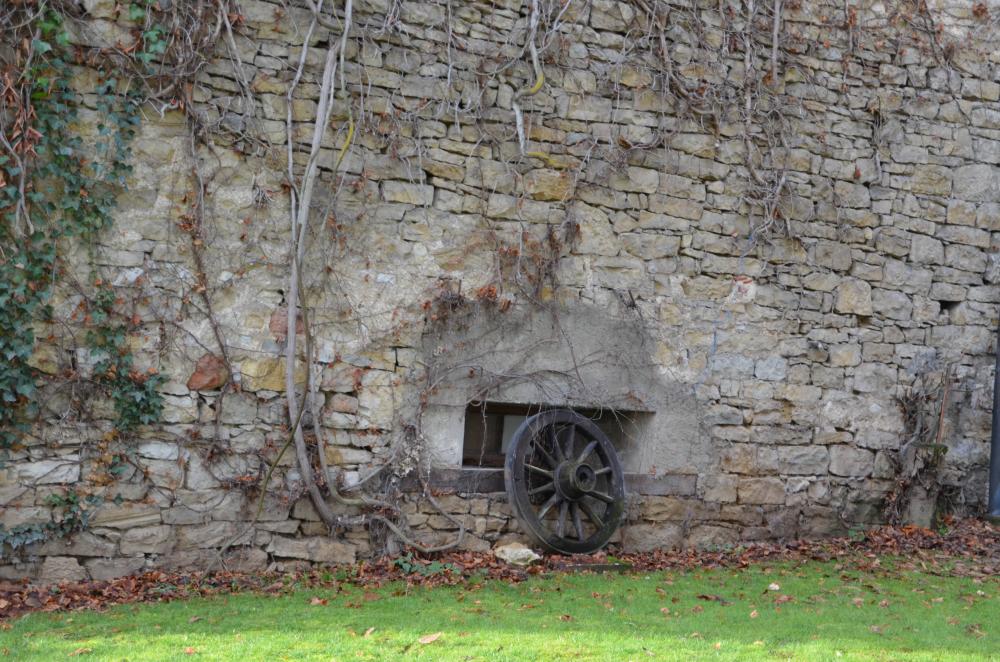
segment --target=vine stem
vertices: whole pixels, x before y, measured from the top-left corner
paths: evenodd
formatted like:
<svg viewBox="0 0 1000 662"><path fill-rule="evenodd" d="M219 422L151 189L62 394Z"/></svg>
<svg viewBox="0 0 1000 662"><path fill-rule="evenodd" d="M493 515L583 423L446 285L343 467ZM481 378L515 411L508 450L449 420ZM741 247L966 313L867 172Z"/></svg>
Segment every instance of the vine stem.
<svg viewBox="0 0 1000 662"><path fill-rule="evenodd" d="M520 153L523 157L527 155L527 143L525 132L523 114L519 101L522 98L533 96L539 92L544 84L545 77L539 61L536 38L540 15L538 0L532 0L527 41L531 57L533 70L535 77L533 86L519 89L514 95L511 103L514 114Z"/></svg>

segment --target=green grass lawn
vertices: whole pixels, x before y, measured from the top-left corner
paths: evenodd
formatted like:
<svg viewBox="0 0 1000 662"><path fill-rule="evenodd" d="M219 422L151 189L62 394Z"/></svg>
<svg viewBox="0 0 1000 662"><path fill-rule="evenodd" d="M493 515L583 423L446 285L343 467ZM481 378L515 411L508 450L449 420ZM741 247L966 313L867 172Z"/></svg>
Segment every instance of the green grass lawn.
<svg viewBox="0 0 1000 662"><path fill-rule="evenodd" d="M158 604L120 606L103 613L87 612L27 615L0 629L0 656L21 661L72 658L110 660L385 660L397 659L456 660L673 660L706 659L927 660L1000 659L1000 583L896 569L871 574L829 563L810 562L803 565L638 574L565 574L510 585L492 581L457 587L409 589L399 583L374 590L344 584L340 589L299 589L277 596L242 594Z"/></svg>

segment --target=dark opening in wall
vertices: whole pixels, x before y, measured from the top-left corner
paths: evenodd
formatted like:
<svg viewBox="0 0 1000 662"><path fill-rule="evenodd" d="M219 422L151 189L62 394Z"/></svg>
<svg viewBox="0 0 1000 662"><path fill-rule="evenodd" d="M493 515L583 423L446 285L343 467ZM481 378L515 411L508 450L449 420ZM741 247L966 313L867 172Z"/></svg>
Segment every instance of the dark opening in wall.
<svg viewBox="0 0 1000 662"><path fill-rule="evenodd" d="M941 312L946 314L951 315L954 310L958 307L961 302L959 301L952 301L942 300L939 301Z"/></svg>
<svg viewBox="0 0 1000 662"><path fill-rule="evenodd" d="M517 429L526 418L545 410L558 408L552 405L540 404L518 404L488 402L468 405L465 414L463 453L463 466L496 468L503 467L505 455ZM652 412L642 412L607 409L578 408L574 406L574 411L590 419L604 432L619 451L629 446L627 440L636 436L638 427L646 423L652 416Z"/></svg>

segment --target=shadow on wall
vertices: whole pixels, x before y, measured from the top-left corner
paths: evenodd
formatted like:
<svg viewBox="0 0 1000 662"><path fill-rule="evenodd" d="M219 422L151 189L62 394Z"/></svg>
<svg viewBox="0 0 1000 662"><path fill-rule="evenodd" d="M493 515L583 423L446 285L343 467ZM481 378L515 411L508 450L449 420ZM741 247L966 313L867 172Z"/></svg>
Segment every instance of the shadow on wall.
<svg viewBox="0 0 1000 662"><path fill-rule="evenodd" d="M626 473L702 473L718 465L718 454L709 436L701 432L699 407L690 386L670 379L654 360L657 342L638 315L615 317L607 311L581 304L561 308L524 305L501 312L495 309L473 309L453 316L424 335L422 350L433 389L423 416L423 428L435 466L461 466L467 405L482 402L565 407L624 414L620 451Z"/></svg>

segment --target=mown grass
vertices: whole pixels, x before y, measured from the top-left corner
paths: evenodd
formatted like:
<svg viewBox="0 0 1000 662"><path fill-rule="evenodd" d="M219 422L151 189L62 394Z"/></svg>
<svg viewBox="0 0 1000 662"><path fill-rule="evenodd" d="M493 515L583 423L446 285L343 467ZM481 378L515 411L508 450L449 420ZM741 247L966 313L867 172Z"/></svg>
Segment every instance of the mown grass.
<svg viewBox="0 0 1000 662"><path fill-rule="evenodd" d="M871 574L830 563L809 562L801 565L637 574L570 574L534 579L515 586L491 581L458 587L408 588L398 583L375 590L346 585L336 589L300 589L276 596L241 594L166 603L115 607L108 611L26 615L0 631L0 655L18 660L89 659L112 660L530 660L687 660L692 659L927 660L1000 659L1000 583L938 576L912 570L886 569Z"/></svg>

